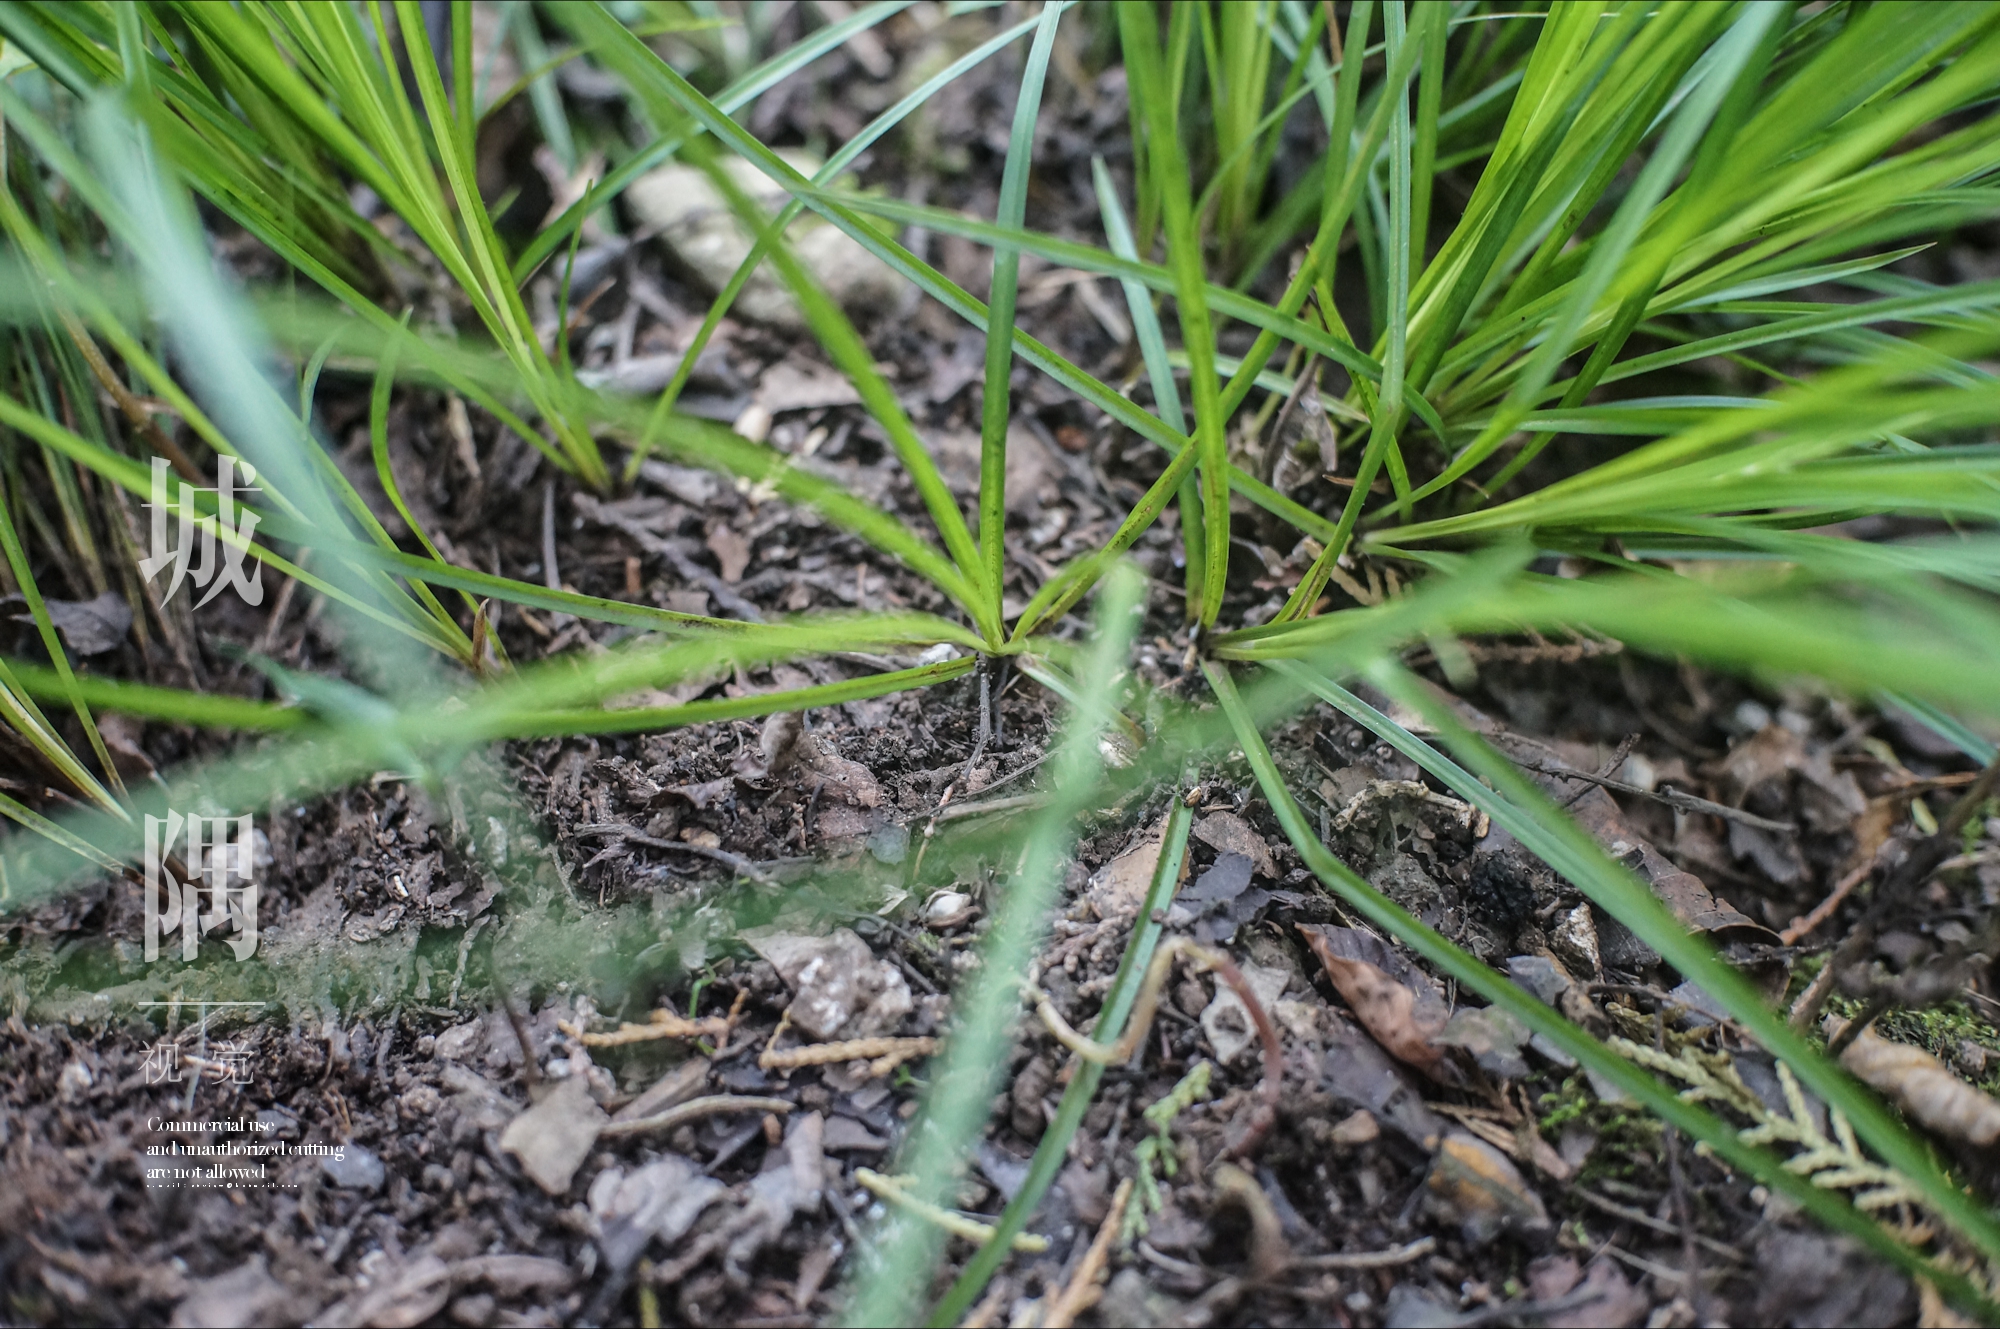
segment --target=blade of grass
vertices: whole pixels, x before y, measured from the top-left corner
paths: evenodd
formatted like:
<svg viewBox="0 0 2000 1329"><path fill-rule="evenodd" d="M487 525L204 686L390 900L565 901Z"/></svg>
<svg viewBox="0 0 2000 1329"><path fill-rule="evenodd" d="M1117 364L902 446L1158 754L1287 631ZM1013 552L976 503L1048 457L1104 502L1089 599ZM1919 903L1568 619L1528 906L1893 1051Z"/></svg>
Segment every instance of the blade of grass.
<svg viewBox="0 0 2000 1329"><path fill-rule="evenodd" d="M67 699L109 783L110 790L87 770L38 711L33 716L42 723L22 728L21 733L75 785L77 792L117 815L126 815L121 800L126 792L85 700L77 689L67 654L34 578L13 519L5 490L0 488L0 545L19 591L24 598L42 644L68 689Z"/></svg>
<svg viewBox="0 0 2000 1329"><path fill-rule="evenodd" d="M1223 404L1213 366L1214 338L1205 293L1202 248L1193 212L1190 168L1180 139L1178 107L1170 101L1161 68L1159 32L1152 8L1141 0L1128 0L1118 6L1120 40L1133 98L1138 102L1151 184L1159 192L1169 268L1173 274L1183 344L1190 358L1194 435L1204 524L1203 583L1197 626L1205 631L1214 625L1224 596L1228 562L1230 471Z"/></svg>
<svg viewBox="0 0 2000 1329"><path fill-rule="evenodd" d="M883 426L900 461L926 507L956 567L952 576L935 584L964 608L990 643L1001 642L997 583L988 585L982 576L979 554L957 502L863 340L842 311L798 261L756 201L711 157L701 164L712 184L740 219L766 242L771 259L798 303L817 340L854 385L869 413Z"/></svg>
<svg viewBox="0 0 2000 1329"><path fill-rule="evenodd" d="M1613 284L1645 221L1660 203L1688 158L1695 153L1712 120L1776 22L1780 10L1757 7L1746 10L1714 48L1719 54L1713 69L1682 102L1660 143L1602 234L1592 242L1589 260L1552 320L1541 344L1491 421L1445 470L1418 490L1419 497L1433 493L1464 475L1500 445L1532 407L1536 397L1554 377L1584 321L1607 290L1618 296ZM1640 310L1633 309L1630 323L1636 324Z"/></svg>
<svg viewBox="0 0 2000 1329"><path fill-rule="evenodd" d="M815 32L741 76L715 97L716 105L729 116L755 101L761 94L814 60L908 8L915 0L881 0ZM524 285L535 270L561 247L586 216L586 200L579 200L540 232L516 260L512 274L516 283ZM596 207L608 206L633 180L668 161L686 141L671 132L606 175L596 191Z"/></svg>
<svg viewBox="0 0 2000 1329"><path fill-rule="evenodd" d="M1072 842L1080 800L1095 783L1100 765L1099 740L1117 714L1116 698L1145 582L1135 570L1121 570L1107 579L1100 598L1083 702L1065 724L1051 781L1052 801L1027 834L1016 870L994 905L994 918L968 991L958 1005L958 1021L930 1083L921 1123L912 1130L904 1168L915 1176L909 1191L934 1205L948 1197L954 1174L984 1122L1002 1066L1027 964L1039 949ZM925 1223L895 1219L842 1320L853 1325L912 1324L917 1303L942 1244L942 1234Z"/></svg>
<svg viewBox="0 0 2000 1329"><path fill-rule="evenodd" d="M1160 321L1147 288L1139 282L1127 279L1120 281L1153 394L1156 411L1167 427L1179 435L1187 432L1178 389ZM1206 580L1204 569L1205 531L1199 489L1191 475L1180 480L1177 487L1185 570L1185 609L1188 622L1197 621ZM1118 258L1137 261L1138 253L1113 182L1101 156L1093 157L1093 182L1108 243ZM1024 612L1021 622L1027 624L1031 615Z"/></svg>
<svg viewBox="0 0 2000 1329"><path fill-rule="evenodd" d="M1003 247L993 250L985 345L984 388L982 397L978 527L980 566L987 595L997 621L1003 581L1007 433L1011 417L1011 379L1020 251ZM1018 230L1023 226L1036 127L1046 74L1065 0L1046 0L1023 71L1002 176L995 220L999 227Z"/></svg>

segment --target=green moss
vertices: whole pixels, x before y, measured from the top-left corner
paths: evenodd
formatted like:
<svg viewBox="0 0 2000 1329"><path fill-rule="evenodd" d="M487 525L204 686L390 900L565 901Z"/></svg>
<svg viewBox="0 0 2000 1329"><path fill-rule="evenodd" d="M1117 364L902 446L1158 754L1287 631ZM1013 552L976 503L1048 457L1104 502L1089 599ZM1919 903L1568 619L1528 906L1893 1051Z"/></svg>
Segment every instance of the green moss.
<svg viewBox="0 0 2000 1329"><path fill-rule="evenodd" d="M1967 1003L1955 1001L1929 1008L1886 1012L1878 1019L1876 1029L1883 1037L1924 1048L1989 1094L2000 1094L2000 1030ZM1986 1051L1985 1066L1979 1066L1960 1049L1965 1043Z"/></svg>

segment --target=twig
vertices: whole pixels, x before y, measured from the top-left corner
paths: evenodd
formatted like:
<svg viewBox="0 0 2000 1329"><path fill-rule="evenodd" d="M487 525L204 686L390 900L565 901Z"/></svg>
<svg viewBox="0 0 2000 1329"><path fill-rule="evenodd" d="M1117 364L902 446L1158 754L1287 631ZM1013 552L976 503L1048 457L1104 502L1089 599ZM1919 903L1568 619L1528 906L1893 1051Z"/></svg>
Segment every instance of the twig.
<svg viewBox="0 0 2000 1329"><path fill-rule="evenodd" d="M1327 1271L1384 1269L1408 1264L1433 1252L1437 1246L1436 1237L1426 1236L1401 1246L1373 1252L1340 1253L1295 1257L1290 1267L1294 1271L1322 1272Z"/></svg>
<svg viewBox="0 0 2000 1329"><path fill-rule="evenodd" d="M488 972L494 990L509 1023L520 1045L523 1057L523 1080L531 1091L539 1084L541 1077L536 1051L525 1021L516 1007L511 994L500 976L498 962L488 948Z"/></svg>
<svg viewBox="0 0 2000 1329"><path fill-rule="evenodd" d="M599 1131L599 1138L615 1138L670 1130L681 1125L707 1116L736 1112L789 1113L796 1105L783 1099L725 1094L699 1097L650 1116L611 1123Z"/></svg>
<svg viewBox="0 0 2000 1329"><path fill-rule="evenodd" d="M1872 855L1869 860L1856 867L1840 880L1823 900L1806 915L1794 919L1792 923L1779 933L1780 941L1786 945L1794 945L1802 938L1809 935L1830 918L1842 903L1870 873L1875 865Z"/></svg>
<svg viewBox="0 0 2000 1329"><path fill-rule="evenodd" d="M731 1029L731 1021L724 1017L707 1017L693 1020L683 1019L670 1010L656 1010L645 1024L622 1023L616 1031L588 1033L568 1020L558 1020L558 1029L588 1046L597 1047L620 1046L641 1042L672 1038L727 1037Z"/></svg>
<svg viewBox="0 0 2000 1329"><path fill-rule="evenodd" d="M1676 1235L1678 1230L1674 1225L1636 1208L1623 1205L1580 1186L1573 1189L1572 1193L1594 1207L1623 1220L1635 1223L1666 1235ZM1723 1258L1740 1263L1745 1262L1747 1258L1742 1252L1717 1240L1697 1233L1694 1240L1705 1249Z"/></svg>
<svg viewBox="0 0 2000 1329"><path fill-rule="evenodd" d="M1200 945L1185 937L1175 937L1163 943L1155 953L1140 989L1126 1031L1116 1043L1106 1045L1082 1036L1070 1026L1036 984L1033 972L1023 988L1045 1026L1056 1040L1081 1058L1100 1065L1115 1065L1131 1059L1149 1033L1159 1009L1160 993L1175 961L1184 956L1213 971L1238 995L1258 1032L1263 1049L1265 1074L1260 1089L1260 1101L1244 1136L1225 1151L1224 1157L1235 1159L1250 1155L1275 1123L1282 1086L1283 1068L1282 1043L1254 991L1227 955Z"/></svg>
<svg viewBox="0 0 2000 1329"><path fill-rule="evenodd" d="M1601 779L1611 777L1622 768L1632 749L1641 735L1637 731L1627 735L1621 740L1613 754L1596 772L1595 779ZM1585 788L1580 789L1561 806L1568 808L1583 797L1588 791L1588 783Z"/></svg>
<svg viewBox="0 0 2000 1329"><path fill-rule="evenodd" d="M1539 762L1522 763L1524 769L1559 778L1585 781L1625 794L1652 799L1685 811L1705 813L1759 829L1786 834L1797 834L1798 828L1795 824L1766 819L1742 810L1674 790L1670 785L1651 790L1601 775L1548 767Z"/></svg>
<svg viewBox="0 0 2000 1329"><path fill-rule="evenodd" d="M1882 924L1906 904L1908 898L1957 850L1959 834L1968 820L1991 794L2000 776L2000 758L1996 758L1977 776L1939 822L1937 832L1917 843L1877 890L1869 909L1827 961L1826 967L1794 1005L1789 1018L1795 1028L1808 1028L1817 1017L1837 975L1853 967L1871 949Z"/></svg>
<svg viewBox="0 0 2000 1329"><path fill-rule="evenodd" d="M866 1189L879 1198L898 1206L952 1234L982 1246L991 1240L995 1230L990 1226L931 1204L907 1193L895 1178L884 1176L866 1168L856 1168L855 1179ZM1020 1233L1013 1240L1011 1248L1017 1252L1032 1254L1047 1251L1049 1244L1046 1238L1030 1233Z"/></svg>
<svg viewBox="0 0 2000 1329"><path fill-rule="evenodd" d="M904 1061L934 1053L939 1042L933 1037L879 1037L812 1044L785 1050L766 1049L759 1057L758 1066L765 1070L786 1070L866 1059L871 1060L870 1073L877 1076L886 1074Z"/></svg>
<svg viewBox="0 0 2000 1329"><path fill-rule="evenodd" d="M616 835L629 844L704 857L727 866L759 885L774 887L780 883L756 863L728 851L680 841L670 841L647 835L632 828L616 823L597 823L578 828L574 834L580 838L587 835Z"/></svg>
<svg viewBox="0 0 2000 1329"><path fill-rule="evenodd" d="M1295 382L1270 430L1259 464L1260 480L1269 485L1275 472L1279 451L1282 446L1283 430L1306 390L1317 392L1321 358L1315 351L1309 357L1308 362Z"/></svg>
<svg viewBox="0 0 2000 1329"><path fill-rule="evenodd" d="M70 313L58 309L58 315L93 375L112 397L131 425L159 455L166 459L181 477L197 485L205 484L205 477L179 445L154 422L141 403L119 379L84 326Z"/></svg>
<svg viewBox="0 0 2000 1329"><path fill-rule="evenodd" d="M1119 1221L1134 1183L1130 1177L1122 1180L1110 1203L1110 1208L1082 1262L1069 1282L1051 1305L1043 1320L1043 1329L1070 1329L1077 1314L1095 1305L1103 1295L1097 1284L1106 1266L1111 1246L1119 1227Z"/></svg>
<svg viewBox="0 0 2000 1329"><path fill-rule="evenodd" d="M968 804L956 804L941 811L936 819L940 822L950 822L979 816L1038 807L1046 804L1048 795L1039 793L1032 793Z"/></svg>

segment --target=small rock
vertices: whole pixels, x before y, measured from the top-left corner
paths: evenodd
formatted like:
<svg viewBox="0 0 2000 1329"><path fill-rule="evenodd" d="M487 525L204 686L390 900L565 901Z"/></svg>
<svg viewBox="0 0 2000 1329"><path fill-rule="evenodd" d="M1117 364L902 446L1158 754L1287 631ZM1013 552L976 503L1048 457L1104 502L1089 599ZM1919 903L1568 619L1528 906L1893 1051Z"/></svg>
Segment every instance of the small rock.
<svg viewBox="0 0 2000 1329"><path fill-rule="evenodd" d="M1351 1147L1378 1139L1381 1133L1379 1124L1373 1115L1365 1109L1358 1109L1350 1115L1334 1125L1329 1135L1333 1143Z"/></svg>
<svg viewBox="0 0 2000 1329"><path fill-rule="evenodd" d="M73 1102L82 1097L94 1085L94 1077L88 1066L77 1060L72 1060L65 1065L58 1078L58 1093L64 1102Z"/></svg>
<svg viewBox="0 0 2000 1329"><path fill-rule="evenodd" d="M883 1153L889 1148L889 1142L871 1133L863 1124L846 1117L834 1116L827 1119L824 1127L822 1147L827 1152Z"/></svg>
<svg viewBox="0 0 2000 1329"><path fill-rule="evenodd" d="M1090 877L1086 890L1086 899L1099 919L1131 918L1138 912L1150 888L1161 851L1161 828L1156 828L1136 845L1112 859Z"/></svg>
<svg viewBox="0 0 2000 1329"><path fill-rule="evenodd" d="M1232 987L1218 982L1216 995L1200 1016L1201 1026L1222 1065L1230 1065L1260 1039L1248 1009ZM1262 966L1245 962L1240 968L1248 985L1267 1014L1285 990L1291 976L1288 970Z"/></svg>
<svg viewBox="0 0 2000 1329"><path fill-rule="evenodd" d="M642 226L654 228L673 256L711 290L720 290L748 255L753 241L701 169L673 163L648 173L632 183L626 197ZM792 251L818 284L849 310L883 311L894 306L902 291L903 280L855 240L808 212L787 231ZM773 265L767 262L752 274L733 306L742 317L793 331L803 331L804 319ZM770 213L790 197L749 161L731 156L722 167ZM780 149L779 156L801 174L811 177L822 163L798 149Z"/></svg>
<svg viewBox="0 0 2000 1329"><path fill-rule="evenodd" d="M778 934L746 939L759 955L770 962L795 995L789 1009L793 1023L811 1038L826 1041L871 1037L891 1032L915 1008L905 978L897 966L877 959L864 941L851 930L842 928L823 938Z"/></svg>
<svg viewBox="0 0 2000 1329"><path fill-rule="evenodd" d="M1573 1293L1580 1299L1595 1294L1594 1298L1568 1310L1549 1313L1541 1321L1549 1329L1628 1329L1645 1321L1651 1306L1650 1298L1628 1280L1621 1268L1609 1258L1599 1258L1591 1264Z"/></svg>
<svg viewBox="0 0 2000 1329"><path fill-rule="evenodd" d="M1756 1246L1756 1285L1760 1290L1749 1313L1757 1322L1790 1324L1805 1329L1829 1329L1833 1326L1908 1323L1912 1312L1912 1289L1908 1278L1846 1237L1779 1229L1763 1238Z"/></svg>
<svg viewBox="0 0 2000 1329"><path fill-rule="evenodd" d="M1592 978L1602 973L1602 961L1599 939L1590 905L1586 902L1578 905L1563 916L1555 929L1550 942L1551 948L1576 971Z"/></svg>
<svg viewBox="0 0 2000 1329"><path fill-rule="evenodd" d="M560 1080L546 1098L510 1121L499 1141L502 1149L515 1155L527 1175L552 1196L565 1194L577 1169L588 1156L608 1117L592 1098L587 1084L581 1076Z"/></svg>
<svg viewBox="0 0 2000 1329"><path fill-rule="evenodd" d="M1519 1051L1529 1038L1529 1030L1516 1018L1499 1006L1479 1007L1462 1007L1454 1013L1442 1031L1435 1036L1434 1042L1458 1047L1469 1053L1483 1070L1504 1078L1518 1078L1527 1074L1529 1067Z"/></svg>
<svg viewBox="0 0 2000 1329"><path fill-rule="evenodd" d="M379 1189L386 1179L386 1167L378 1156L363 1146L349 1143L322 1157L320 1163L323 1172L334 1185L342 1188L372 1191Z"/></svg>
<svg viewBox="0 0 2000 1329"><path fill-rule="evenodd" d="M269 1273L264 1256L259 1253L232 1271L198 1282L175 1309L171 1321L172 1329L250 1329L255 1326L299 1323L300 1319L288 1289Z"/></svg>
<svg viewBox="0 0 2000 1329"><path fill-rule="evenodd" d="M450 1305L449 1315L455 1323L474 1329L493 1323L497 1304L495 1298L488 1294L481 1293L459 1298Z"/></svg>
<svg viewBox="0 0 2000 1329"><path fill-rule="evenodd" d="M434 1056L447 1062L467 1059L473 1054L485 1028L483 1021L475 1020L454 1027L437 1035L434 1046Z"/></svg>
<svg viewBox="0 0 2000 1329"><path fill-rule="evenodd" d="M1112 1278L1095 1312L1099 1323L1113 1325L1167 1324L1176 1322L1183 1303L1153 1286L1136 1268L1124 1268Z"/></svg>
<svg viewBox="0 0 2000 1329"><path fill-rule="evenodd" d="M132 622L132 610L122 595L115 591L108 591L89 601L44 600L44 605L50 620L70 649L83 656L101 654L116 649L126 637ZM15 615L16 621L33 623L32 615Z"/></svg>
<svg viewBox="0 0 2000 1329"><path fill-rule="evenodd" d="M1493 1146L1466 1132L1454 1130L1443 1139L1427 1181L1427 1200L1438 1221L1458 1226L1469 1245L1483 1246L1505 1233L1536 1241L1546 1237L1552 1229L1541 1199L1528 1187L1511 1160Z"/></svg>
<svg viewBox="0 0 2000 1329"><path fill-rule="evenodd" d="M973 902L971 895L960 892L947 890L936 893L927 904L924 911L924 921L927 926L941 931L948 930L965 922L972 914Z"/></svg>
<svg viewBox="0 0 2000 1329"><path fill-rule="evenodd" d="M593 1180L588 1197L590 1212L599 1225L598 1246L613 1269L627 1269L655 1237L668 1247L681 1239L707 1206L727 1188L722 1183L703 1175L690 1160L671 1153L627 1175L617 1167L608 1168Z"/></svg>
<svg viewBox="0 0 2000 1329"><path fill-rule="evenodd" d="M869 853L880 862L891 866L901 864L907 856L910 839L908 827L900 823L891 822L879 828L867 837L866 844Z"/></svg>

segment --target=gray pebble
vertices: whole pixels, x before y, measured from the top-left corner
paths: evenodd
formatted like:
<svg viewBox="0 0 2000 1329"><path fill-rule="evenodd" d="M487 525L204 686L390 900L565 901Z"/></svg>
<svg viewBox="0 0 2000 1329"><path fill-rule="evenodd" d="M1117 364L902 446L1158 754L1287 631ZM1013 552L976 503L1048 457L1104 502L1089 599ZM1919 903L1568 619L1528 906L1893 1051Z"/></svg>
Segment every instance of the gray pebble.
<svg viewBox="0 0 2000 1329"><path fill-rule="evenodd" d="M381 1188L386 1176L385 1164L377 1155L364 1147L352 1143L339 1147L338 1152L323 1155L320 1161L322 1170L333 1184L339 1187L372 1191Z"/></svg>

